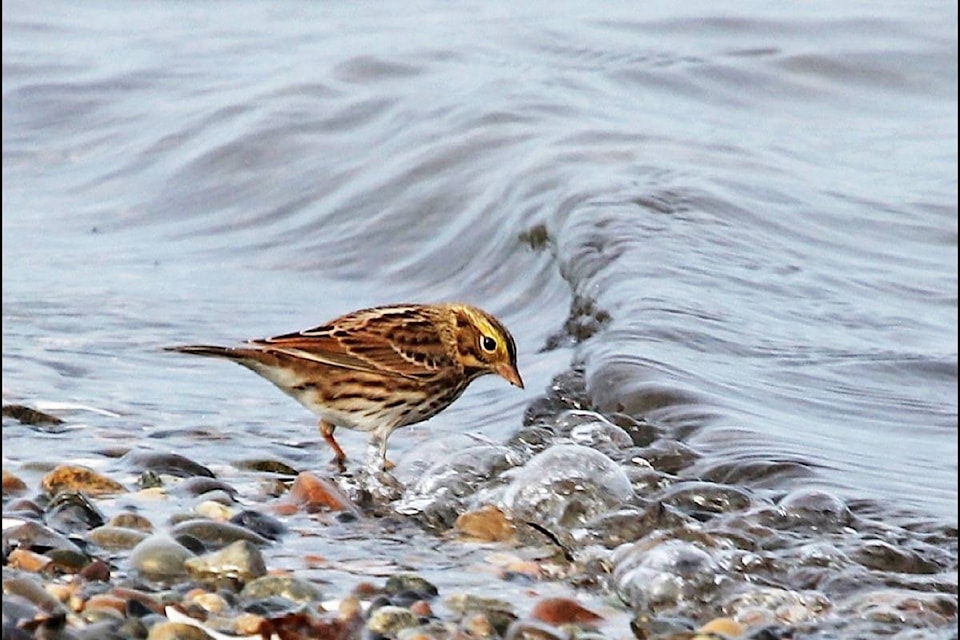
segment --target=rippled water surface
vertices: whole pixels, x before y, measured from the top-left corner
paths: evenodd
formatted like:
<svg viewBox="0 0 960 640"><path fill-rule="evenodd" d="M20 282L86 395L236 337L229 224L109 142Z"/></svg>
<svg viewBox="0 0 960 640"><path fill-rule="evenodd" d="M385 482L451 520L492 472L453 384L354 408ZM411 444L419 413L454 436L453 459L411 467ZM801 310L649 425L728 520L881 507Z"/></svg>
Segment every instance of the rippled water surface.
<svg viewBox="0 0 960 640"><path fill-rule="evenodd" d="M505 441L520 428L525 409L559 374L582 367L590 400L601 412L627 414L665 429L698 455L681 473L764 493L819 488L848 501L872 501L891 522L920 519L955 532L957 512L957 13L945 3L687 3L308 3L33 3L11 0L3 12L3 400L49 409L69 421L60 433L41 433L4 420L4 467L27 469L67 458L95 462L111 446L174 450L223 469L256 453L321 465L328 457L309 413L240 367L163 353L164 345L194 342L229 343L313 326L354 308L389 302L455 299L476 303L499 316L518 339L525 394L491 378L478 381L450 410L392 436L391 456L401 461L436 438L467 431L491 442ZM360 452L364 438L345 432L344 448Z"/></svg>

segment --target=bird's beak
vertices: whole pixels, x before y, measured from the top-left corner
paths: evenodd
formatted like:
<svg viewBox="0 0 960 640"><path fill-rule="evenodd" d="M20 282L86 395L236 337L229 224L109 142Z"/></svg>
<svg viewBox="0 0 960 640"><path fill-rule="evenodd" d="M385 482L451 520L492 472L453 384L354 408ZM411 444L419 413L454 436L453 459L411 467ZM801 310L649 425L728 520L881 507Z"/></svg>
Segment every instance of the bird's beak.
<svg viewBox="0 0 960 640"><path fill-rule="evenodd" d="M524 385L516 366L509 363L504 363L496 366L496 372L502 377L515 386L523 389Z"/></svg>

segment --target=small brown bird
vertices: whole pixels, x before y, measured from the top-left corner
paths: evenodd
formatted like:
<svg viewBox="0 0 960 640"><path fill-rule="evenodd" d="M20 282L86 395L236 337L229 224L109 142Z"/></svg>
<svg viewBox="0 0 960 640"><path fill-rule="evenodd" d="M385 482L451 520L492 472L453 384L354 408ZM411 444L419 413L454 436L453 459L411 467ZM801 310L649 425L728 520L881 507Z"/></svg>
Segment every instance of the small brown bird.
<svg viewBox="0 0 960 640"><path fill-rule="evenodd" d="M517 355L514 339L501 322L485 311L467 304L444 303L440 304L401 304L358 310L309 330L245 342L245 346L233 348L203 345L168 347L170 351L230 359L262 376L320 417L319 431L335 453L334 461L343 471L346 455L332 435L337 426L371 433L370 446L376 448L381 468L387 468L386 451L388 437L395 429L429 419L453 403L476 377L496 373L517 387L524 388L516 363Z"/></svg>

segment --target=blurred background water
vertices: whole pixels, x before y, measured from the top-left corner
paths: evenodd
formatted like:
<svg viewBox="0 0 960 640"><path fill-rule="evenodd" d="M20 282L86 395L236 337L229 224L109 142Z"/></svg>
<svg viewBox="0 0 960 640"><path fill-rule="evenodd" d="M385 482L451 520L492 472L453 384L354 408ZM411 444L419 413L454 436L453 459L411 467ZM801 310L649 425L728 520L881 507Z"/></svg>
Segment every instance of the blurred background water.
<svg viewBox="0 0 960 640"><path fill-rule="evenodd" d="M313 326L354 308L390 302L465 299L503 318L517 339L527 395L489 378L476 383L450 410L391 438L394 459L439 434L469 431L498 442L518 429L526 404L571 366L584 368L590 397L602 410L624 412L670 428L702 457L686 473L762 490L816 487L950 527L957 521L957 10L952 3L591 3L587 2L463 3L63 2L7 1L3 8L3 400L53 408L72 416L72 427L59 435L4 427L4 464L93 457L107 445L150 441L208 464L315 440L317 465L328 459L309 413L239 367L162 353L161 346L199 341L225 344ZM787 462L792 473L755 475L753 468ZM342 444L356 452L363 436L345 433ZM217 436L188 437L198 424Z"/></svg>

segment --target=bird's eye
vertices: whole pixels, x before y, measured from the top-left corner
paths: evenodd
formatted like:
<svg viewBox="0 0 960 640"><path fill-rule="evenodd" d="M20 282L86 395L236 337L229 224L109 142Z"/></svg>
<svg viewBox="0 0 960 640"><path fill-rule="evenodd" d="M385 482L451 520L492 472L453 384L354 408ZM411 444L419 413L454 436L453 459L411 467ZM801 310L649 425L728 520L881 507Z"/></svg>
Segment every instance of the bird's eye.
<svg viewBox="0 0 960 640"><path fill-rule="evenodd" d="M481 347L484 351L492 353L496 350L497 346L497 341L493 338L489 336L482 336L480 342Z"/></svg>

